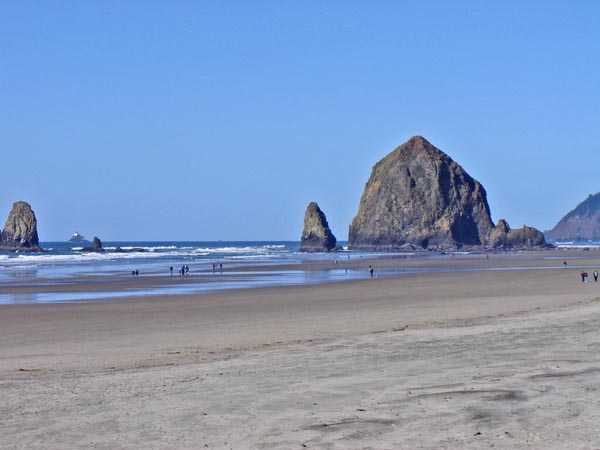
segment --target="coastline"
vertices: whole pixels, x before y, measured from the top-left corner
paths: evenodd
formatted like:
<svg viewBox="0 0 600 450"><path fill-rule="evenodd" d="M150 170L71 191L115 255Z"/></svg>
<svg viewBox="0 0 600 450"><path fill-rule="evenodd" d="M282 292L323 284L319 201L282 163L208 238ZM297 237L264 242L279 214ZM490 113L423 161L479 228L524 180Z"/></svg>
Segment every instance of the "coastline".
<svg viewBox="0 0 600 450"><path fill-rule="evenodd" d="M596 252L564 252L560 251L489 256L471 255L432 259L384 257L355 263L363 274L365 262L380 271L401 265L406 274L341 282L234 290L194 295L143 296L103 302L8 305L0 306L0 385L5 399L2 448L66 448L86 442L92 447L197 448L303 448L388 448L392 445L435 447L485 443L507 448L538 446L555 449L570 443L594 442L585 427L600 411L595 405L572 404L586 393L571 383L570 373L584 386L595 386L598 360L592 343L600 341L595 321L600 317L600 283L579 281L580 268L600 265ZM97 283L95 290L129 289L133 283L163 283L162 277L143 277ZM571 433L551 426L577 406L579 413L570 419ZM552 389L535 401L533 380L553 383ZM330 261L305 264L305 271L330 270ZM507 417L488 411L487 405L501 408ZM84 284L99 281L91 277L77 280ZM539 413L546 401L555 405ZM78 289L79 282L61 288ZM487 414L475 420L479 408Z"/></svg>
<svg viewBox="0 0 600 450"><path fill-rule="evenodd" d="M387 278L427 272L438 273L462 271L487 271L549 269L564 269L563 261L572 263L568 268L593 269L599 254L596 250L564 249L565 250L494 253L458 253L442 254L427 252L404 254L351 254L352 259L347 259L348 253L323 254L318 260L262 261L226 261L224 268L212 268L208 261L190 262L191 272L185 276L179 276L176 269L171 277L168 273L168 266L157 269L155 264L143 269L140 276L132 277L128 267L119 266L119 270L110 269L110 263L104 263L101 271L88 270L82 274L73 274L68 266L62 276L57 267L52 275L35 275L35 270L29 275L27 271L9 279L0 280L0 308L7 305L44 303L87 302L131 300L137 297L149 297L207 294L223 291L269 287L300 286L355 281L369 278L369 266L373 265L375 278Z"/></svg>

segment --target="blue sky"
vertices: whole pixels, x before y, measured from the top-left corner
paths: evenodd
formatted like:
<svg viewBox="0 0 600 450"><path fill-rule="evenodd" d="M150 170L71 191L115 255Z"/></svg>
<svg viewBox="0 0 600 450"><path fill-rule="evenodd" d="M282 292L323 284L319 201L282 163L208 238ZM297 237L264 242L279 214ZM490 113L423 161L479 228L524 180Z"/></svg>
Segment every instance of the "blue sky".
<svg viewBox="0 0 600 450"><path fill-rule="evenodd" d="M38 215L40 240L66 240L74 230L106 240L299 240L305 208L311 200L320 204L336 237L344 241L373 164L417 133L450 155L486 188L494 222L503 217L515 228L525 224L547 230L588 195L600 191L600 146L596 135L600 121L600 1L482 1L392 1L179 1L0 1L0 145L2 157L0 181L0 221L4 222L14 200L28 201Z"/></svg>

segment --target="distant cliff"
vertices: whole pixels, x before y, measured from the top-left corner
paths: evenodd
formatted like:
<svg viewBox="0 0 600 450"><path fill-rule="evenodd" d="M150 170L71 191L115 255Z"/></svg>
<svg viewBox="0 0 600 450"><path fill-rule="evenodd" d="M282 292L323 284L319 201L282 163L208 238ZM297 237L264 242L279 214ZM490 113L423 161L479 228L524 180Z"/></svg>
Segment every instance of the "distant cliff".
<svg viewBox="0 0 600 450"><path fill-rule="evenodd" d="M591 194L558 222L555 227L548 231L543 232L547 239L554 241L576 241L583 240L600 241L600 192L593 195Z"/></svg>
<svg viewBox="0 0 600 450"><path fill-rule="evenodd" d="M19 252L38 252L43 250L39 246L39 241L37 229L37 220L31 206L24 201L14 202L11 212L10 212L4 227L0 234L0 251Z"/></svg>

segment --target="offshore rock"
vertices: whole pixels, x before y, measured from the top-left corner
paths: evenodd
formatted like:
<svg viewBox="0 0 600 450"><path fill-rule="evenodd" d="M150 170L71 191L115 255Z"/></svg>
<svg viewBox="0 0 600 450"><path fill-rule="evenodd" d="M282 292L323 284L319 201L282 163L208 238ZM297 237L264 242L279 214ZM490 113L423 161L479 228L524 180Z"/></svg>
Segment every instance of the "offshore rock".
<svg viewBox="0 0 600 450"><path fill-rule="evenodd" d="M101 240L96 236L94 236L93 240L92 245L88 247L85 247L80 251L85 252L96 252L101 253L106 251L103 249Z"/></svg>
<svg viewBox="0 0 600 450"><path fill-rule="evenodd" d="M325 215L315 202L311 202L306 209L304 220L304 229L301 238L301 243L300 252L327 252L336 249L336 239L330 229Z"/></svg>
<svg viewBox="0 0 600 450"><path fill-rule="evenodd" d="M590 195L582 202L560 220L555 227L544 233L547 239L553 241L596 241L600 240L600 192L593 195Z"/></svg>
<svg viewBox="0 0 600 450"><path fill-rule="evenodd" d="M78 231L76 231L69 240L69 242L82 243L90 243L83 235L78 233Z"/></svg>
<svg viewBox="0 0 600 450"><path fill-rule="evenodd" d="M37 229L37 220L33 211L28 203L21 201L14 203L5 225L4 229L0 234L0 251L23 252L38 252L43 251L39 246L39 241Z"/></svg>
<svg viewBox="0 0 600 450"><path fill-rule="evenodd" d="M488 246L495 249L503 248L512 249L523 249L550 248L553 246L546 243L543 233L535 228L525 225L519 229L510 229L509 225L504 219L500 219L497 225L490 233L488 240Z"/></svg>
<svg viewBox="0 0 600 450"><path fill-rule="evenodd" d="M485 190L482 185L465 172L463 168L421 136L415 136L397 148L374 166L360 201L358 213L352 222L349 232L349 248L371 250L399 250L406 244L411 244L423 249L433 249L442 250L485 245L489 234L494 227L491 217Z"/></svg>

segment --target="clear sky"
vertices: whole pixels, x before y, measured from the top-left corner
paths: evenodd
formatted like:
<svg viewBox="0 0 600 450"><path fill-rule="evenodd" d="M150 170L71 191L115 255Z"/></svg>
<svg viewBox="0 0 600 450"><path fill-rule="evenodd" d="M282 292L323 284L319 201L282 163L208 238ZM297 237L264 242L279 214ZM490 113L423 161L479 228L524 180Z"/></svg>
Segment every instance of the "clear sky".
<svg viewBox="0 0 600 450"><path fill-rule="evenodd" d="M322 207L337 238L344 241L373 164L412 136L420 134L449 155L486 188L494 222L503 217L515 228L526 224L547 230L588 195L600 191L600 9L599 1L180 1L0 1L0 227L17 199L29 202L37 215L41 241L67 240L74 231L106 240L299 240L306 206L314 200Z"/></svg>

